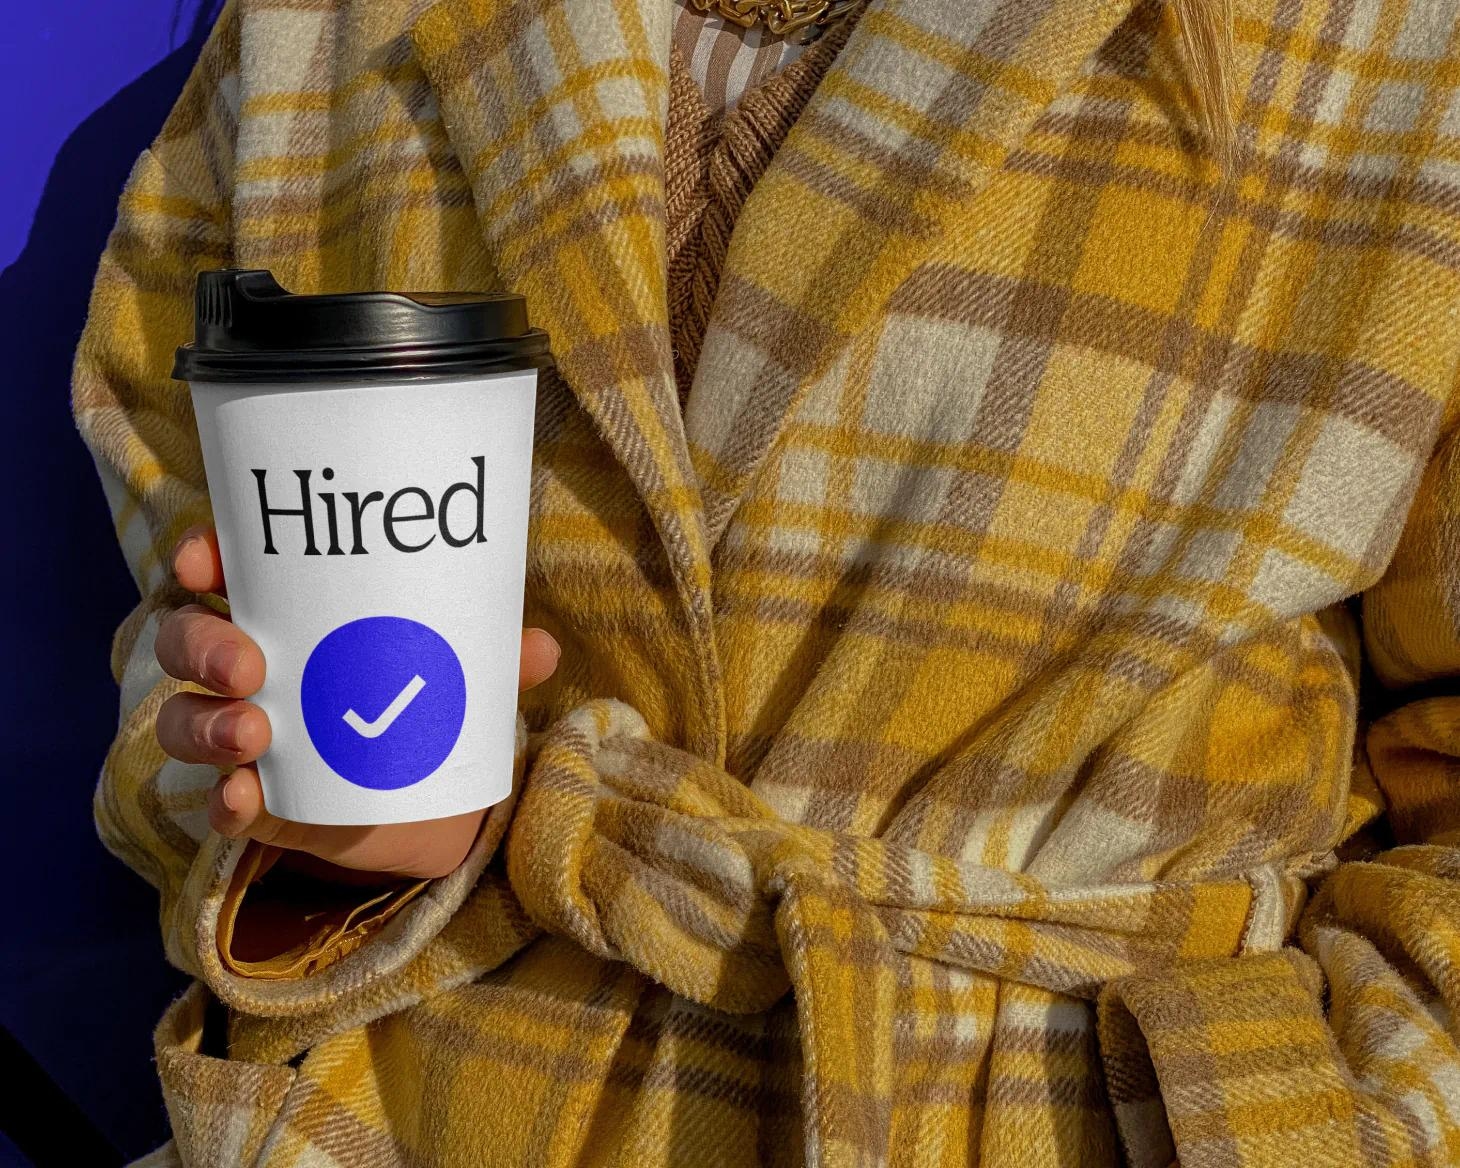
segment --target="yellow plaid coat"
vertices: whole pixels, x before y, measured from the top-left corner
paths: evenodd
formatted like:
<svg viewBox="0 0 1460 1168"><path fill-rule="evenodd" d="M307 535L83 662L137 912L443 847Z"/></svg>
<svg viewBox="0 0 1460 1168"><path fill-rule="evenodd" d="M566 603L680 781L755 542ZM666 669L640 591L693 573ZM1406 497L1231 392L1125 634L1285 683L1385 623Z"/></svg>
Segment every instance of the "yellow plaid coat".
<svg viewBox="0 0 1460 1168"><path fill-rule="evenodd" d="M155 1162L200 1165L574 1164L1439 1165L1460 1163L1460 417L1460 27L1455 0L1236 0L1234 83L1237 152L1228 182L1209 159L1172 15L1157 0L874 0L742 210L685 410L677 405L665 304L663 155L671 0L234 0L174 112L130 177L77 358L73 399L144 598L114 645L124 713L95 801L105 842L158 888L168 956L199 980L159 1024L156 1056L176 1137ZM458 873L335 917L287 961L250 965L229 956L228 931L252 852L206 832L207 769L164 760L151 724L171 684L151 659L158 613L184 599L164 573L165 550L209 508L186 389L168 378L172 349L189 334L193 273L222 264L269 267L296 290L512 287L555 340L538 412L526 618L563 642L559 675L525 698L521 780Z"/></svg>

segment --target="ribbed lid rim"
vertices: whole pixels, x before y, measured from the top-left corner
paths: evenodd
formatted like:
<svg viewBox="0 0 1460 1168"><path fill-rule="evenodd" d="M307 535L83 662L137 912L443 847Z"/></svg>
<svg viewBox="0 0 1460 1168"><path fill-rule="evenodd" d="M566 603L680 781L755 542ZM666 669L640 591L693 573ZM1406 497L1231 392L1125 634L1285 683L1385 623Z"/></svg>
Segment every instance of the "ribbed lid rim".
<svg viewBox="0 0 1460 1168"><path fill-rule="evenodd" d="M172 377L188 381L307 382L344 379L410 379L457 376L542 367L551 362L548 334L529 325L524 298L513 293L459 292L371 292L298 295L287 292L266 269L220 269L200 273L197 279L194 340L177 348Z"/></svg>

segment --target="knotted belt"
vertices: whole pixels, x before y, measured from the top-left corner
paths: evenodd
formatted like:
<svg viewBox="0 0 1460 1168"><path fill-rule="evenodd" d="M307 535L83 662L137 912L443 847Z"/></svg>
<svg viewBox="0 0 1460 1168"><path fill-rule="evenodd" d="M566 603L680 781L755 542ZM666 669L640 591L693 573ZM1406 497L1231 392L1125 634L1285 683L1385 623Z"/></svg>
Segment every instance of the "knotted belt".
<svg viewBox="0 0 1460 1168"><path fill-rule="evenodd" d="M1185 960L1234 955L1240 950L1259 887L1246 879L1055 888L1023 874L962 862L883 840L852 836L786 822L749 788L719 767L651 738L642 716L620 701L587 702L556 723L541 742L507 838L507 869L514 892L537 923L602 957L626 962L680 996L730 1013L763 1011L794 987L807 1075L819 1079L816 1091L806 1091L808 1150L820 1163L859 1161L868 1153L866 1101L890 1098L893 1030L909 957L929 959L1066 994L1092 999L1104 982L1134 973L1157 973ZM1265 888L1284 899L1298 894L1282 884Z"/></svg>

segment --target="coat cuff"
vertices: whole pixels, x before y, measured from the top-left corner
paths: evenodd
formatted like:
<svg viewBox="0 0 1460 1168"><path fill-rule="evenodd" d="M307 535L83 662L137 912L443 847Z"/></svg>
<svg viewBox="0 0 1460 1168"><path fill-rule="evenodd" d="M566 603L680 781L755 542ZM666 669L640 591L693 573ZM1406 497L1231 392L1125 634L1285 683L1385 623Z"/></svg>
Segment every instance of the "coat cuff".
<svg viewBox="0 0 1460 1168"><path fill-rule="evenodd" d="M236 1011L268 1017L297 1016L328 1008L335 1012L404 970L447 925L478 882L507 830L523 773L527 742L526 724L519 713L512 794L487 812L471 850L455 871L439 879L407 882L388 889L370 888L352 897L348 889L329 889L321 903L295 902L289 910L300 915L289 928L305 938L280 954L261 960L246 960L233 950L234 929L253 877L268 855L260 846L211 834L203 841L176 910L190 920L195 958L197 973L218 998Z"/></svg>
<svg viewBox="0 0 1460 1168"><path fill-rule="evenodd" d="M241 977L264 979L296 978L319 973L360 947L433 881L401 879L367 889L337 885L280 871L271 865L285 853L280 849L252 842L246 846L222 899L217 929L219 957L225 968ZM273 872L272 878L261 883L261 872ZM247 956L263 947L268 956Z"/></svg>

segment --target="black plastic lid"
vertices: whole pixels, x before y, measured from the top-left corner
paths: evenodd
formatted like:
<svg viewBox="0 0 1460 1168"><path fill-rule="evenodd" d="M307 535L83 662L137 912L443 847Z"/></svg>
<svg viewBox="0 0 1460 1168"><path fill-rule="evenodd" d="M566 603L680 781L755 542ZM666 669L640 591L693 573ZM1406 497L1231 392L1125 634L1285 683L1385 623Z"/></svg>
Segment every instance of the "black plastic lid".
<svg viewBox="0 0 1460 1168"><path fill-rule="evenodd" d="M392 380L477 374L540 367L550 362L547 333L529 326L524 298L512 293L371 292L354 294L296 295L287 292L267 270L222 269L199 273L196 289L195 342L177 348L173 377L202 382L312 382L324 380Z"/></svg>

